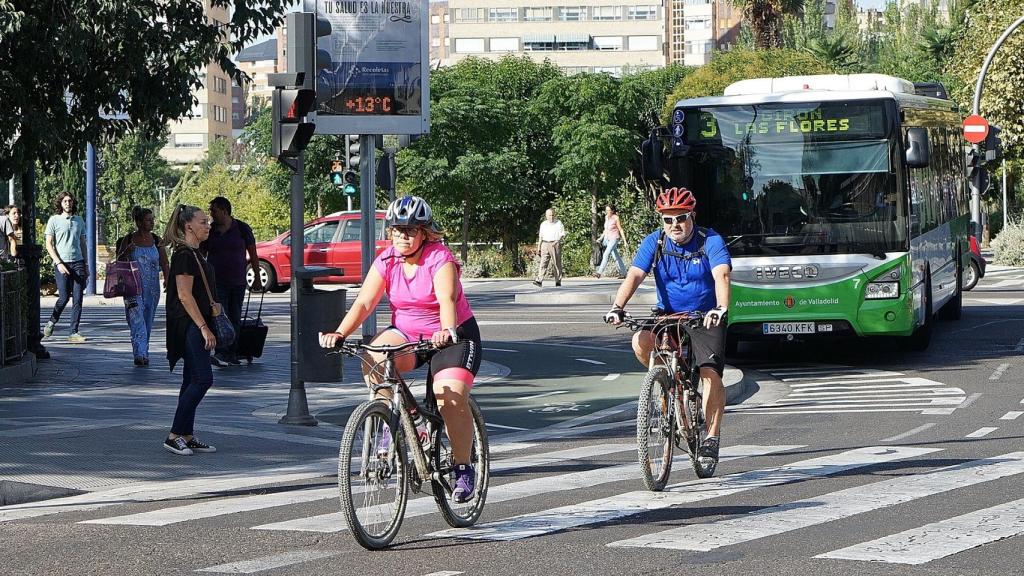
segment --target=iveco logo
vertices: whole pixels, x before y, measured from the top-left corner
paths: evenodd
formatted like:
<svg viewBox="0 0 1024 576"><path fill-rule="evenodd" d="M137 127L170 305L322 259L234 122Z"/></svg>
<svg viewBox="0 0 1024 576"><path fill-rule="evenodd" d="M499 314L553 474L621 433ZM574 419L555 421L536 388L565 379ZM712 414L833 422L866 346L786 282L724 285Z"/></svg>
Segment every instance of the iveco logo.
<svg viewBox="0 0 1024 576"><path fill-rule="evenodd" d="M758 280L777 280L808 279L817 278L819 271L818 266L814 265L793 265L791 266L759 266L754 268L755 276Z"/></svg>

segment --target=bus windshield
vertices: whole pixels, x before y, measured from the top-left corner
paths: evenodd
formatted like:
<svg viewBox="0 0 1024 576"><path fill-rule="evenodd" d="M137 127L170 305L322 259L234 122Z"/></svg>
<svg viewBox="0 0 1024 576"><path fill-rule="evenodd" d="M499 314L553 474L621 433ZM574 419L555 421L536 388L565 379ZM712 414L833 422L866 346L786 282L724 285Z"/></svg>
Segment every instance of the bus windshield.
<svg viewBox="0 0 1024 576"><path fill-rule="evenodd" d="M872 254L883 258L886 251L907 251L906 201L898 194L895 175L900 151L887 118L887 105L882 101L860 101L684 108L682 146L673 145L669 163L671 184L689 188L697 195L700 224L716 229L726 240L733 256L811 255L816 254Z"/></svg>

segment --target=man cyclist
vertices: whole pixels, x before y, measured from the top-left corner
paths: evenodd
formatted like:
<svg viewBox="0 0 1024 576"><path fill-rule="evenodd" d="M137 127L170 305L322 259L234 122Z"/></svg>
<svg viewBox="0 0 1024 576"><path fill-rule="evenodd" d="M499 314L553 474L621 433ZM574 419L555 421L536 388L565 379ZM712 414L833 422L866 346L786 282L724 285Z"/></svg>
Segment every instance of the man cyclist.
<svg viewBox="0 0 1024 576"><path fill-rule="evenodd" d="M612 309L603 317L606 322L618 325L624 320L626 304L650 271L654 273L658 299L658 308L666 313L698 311L705 313L703 328L690 331L690 340L694 358L700 369L708 436L699 449L698 459L703 466L717 465L719 450L719 436L725 408L725 393L722 381L726 327L725 319L730 298L731 259L723 238L713 230L696 226L695 221L696 198L687 188L667 188L656 197L656 209L664 220L662 229L649 234L641 243L626 277L618 289ZM652 331L644 330L636 332L632 341L634 353L642 365L647 366L650 353L656 344Z"/></svg>

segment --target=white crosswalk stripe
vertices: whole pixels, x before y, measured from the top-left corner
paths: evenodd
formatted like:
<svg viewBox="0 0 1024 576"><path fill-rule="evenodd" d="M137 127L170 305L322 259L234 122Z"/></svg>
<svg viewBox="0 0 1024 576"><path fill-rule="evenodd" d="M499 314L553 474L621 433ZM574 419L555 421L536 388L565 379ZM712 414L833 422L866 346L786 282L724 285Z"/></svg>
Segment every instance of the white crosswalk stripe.
<svg viewBox="0 0 1024 576"><path fill-rule="evenodd" d="M755 512L739 518L675 528L657 533L611 543L609 546L662 548L667 549L705 551L780 534L938 494L952 490L1017 474L1024 473L1024 452L1016 452L993 458L972 461L931 472L892 479L813 497Z"/></svg>
<svg viewBox="0 0 1024 576"><path fill-rule="evenodd" d="M856 560L917 565L941 558L998 540L1024 534L1024 498L902 532L889 536L816 556L822 558Z"/></svg>
<svg viewBox="0 0 1024 576"><path fill-rule="evenodd" d="M739 473L711 479L688 482L671 486L663 492L637 491L487 523L464 529L452 529L433 533L428 536L503 541L516 540L608 521L650 511L722 497L759 488L787 484L831 475L844 471L927 454L940 449L904 447L867 447L772 468Z"/></svg>
<svg viewBox="0 0 1024 576"><path fill-rule="evenodd" d="M812 367L768 371L772 376L789 385L790 391L788 395L766 404L743 404L726 407L727 412L742 414L802 414L888 412L916 412L929 415L950 414L968 398L963 389L920 377L911 377L897 372L836 366L828 367Z"/></svg>

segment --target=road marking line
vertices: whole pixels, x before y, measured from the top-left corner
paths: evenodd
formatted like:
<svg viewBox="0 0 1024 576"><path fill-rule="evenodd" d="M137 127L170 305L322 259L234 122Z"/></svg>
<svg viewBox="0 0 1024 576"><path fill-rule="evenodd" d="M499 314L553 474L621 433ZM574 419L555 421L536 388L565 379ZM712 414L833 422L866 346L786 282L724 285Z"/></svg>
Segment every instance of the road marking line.
<svg viewBox="0 0 1024 576"><path fill-rule="evenodd" d="M901 395L923 394L940 395L967 395L962 389L956 388L903 388L892 390L868 390L852 389L847 391L797 392L791 393L787 398L798 399L806 399L813 400L848 396L853 397L873 396L894 397Z"/></svg>
<svg viewBox="0 0 1024 576"><path fill-rule="evenodd" d="M340 550L327 550L323 551L311 550L296 550L249 560L209 567L196 570L194 572L203 572L237 574L249 574L293 565L319 559L337 556L344 553Z"/></svg>
<svg viewBox="0 0 1024 576"><path fill-rule="evenodd" d="M985 436L998 429L997 427L983 427L965 436L967 438L980 438Z"/></svg>
<svg viewBox="0 0 1024 576"><path fill-rule="evenodd" d="M931 428L935 426L935 423L927 423L900 434L886 438L881 441L885 442L898 441L924 431Z"/></svg>
<svg viewBox="0 0 1024 576"><path fill-rule="evenodd" d="M519 400L526 400L533 399L555 395L560 394L568 393L568 390L560 390L558 391L554 391L542 393L534 395L521 397L517 398Z"/></svg>
<svg viewBox="0 0 1024 576"><path fill-rule="evenodd" d="M600 361L593 360L584 358L576 358L576 360L582 362L595 365L605 365L605 363Z"/></svg>
<svg viewBox="0 0 1024 576"><path fill-rule="evenodd" d="M483 350L486 351L498 352L511 353L518 353L519 351L517 350L497 348L492 348L484 347Z"/></svg>
<svg viewBox="0 0 1024 576"><path fill-rule="evenodd" d="M878 371L867 373L849 373L830 375L833 371L822 371L820 375L795 377L784 377L778 378L784 382L795 382L809 380L836 380L853 379L857 380L868 379L878 379L878 381L884 381L883 379L887 377L895 377L904 376L904 373L888 371Z"/></svg>
<svg viewBox="0 0 1024 576"><path fill-rule="evenodd" d="M1021 416L1024 412L1020 411L1009 411L999 419L1002 420L1014 420Z"/></svg>
<svg viewBox="0 0 1024 576"><path fill-rule="evenodd" d="M607 375L601 380L606 381L612 381L617 379L622 375L619 373L611 373Z"/></svg>
<svg viewBox="0 0 1024 576"><path fill-rule="evenodd" d="M912 501L964 487L1024 473L1024 452L1016 452L996 457L971 461L921 474L904 476L838 491L756 511L740 517L702 524L689 525L607 544L616 547L643 547L682 550L706 551L777 535Z"/></svg>
<svg viewBox="0 0 1024 576"><path fill-rule="evenodd" d="M145 512L83 521L82 524L162 526L198 519L216 517L237 513L310 502L338 497L338 487L303 489L269 494L260 494L220 499L164 508ZM593 457L635 449L635 443L625 444L602 444L496 461L491 466L491 472L541 466L572 460Z"/></svg>
<svg viewBox="0 0 1024 576"><path fill-rule="evenodd" d="M722 477L688 482L671 486L662 492L636 491L576 504L513 517L468 528L443 530L429 535L435 537L452 537L478 540L511 541L608 521L651 511L709 500L759 488L787 484L827 476L852 469L866 467L938 451L941 449L906 447L867 447L771 468L733 474Z"/></svg>
<svg viewBox="0 0 1024 576"><path fill-rule="evenodd" d="M933 523L878 539L819 555L815 558L827 558L907 564L922 564L992 542L1024 533L1024 499L1022 499Z"/></svg>
<svg viewBox="0 0 1024 576"><path fill-rule="evenodd" d="M429 574L423 576L457 576L464 573L460 571L440 571L438 572L433 572Z"/></svg>
<svg viewBox="0 0 1024 576"><path fill-rule="evenodd" d="M513 426L501 425L493 423L486 423L485 426L495 428L501 429L505 429L519 431L524 431L529 430L528 428L518 427Z"/></svg>
<svg viewBox="0 0 1024 576"><path fill-rule="evenodd" d="M1010 366L1010 363L1001 363L988 379L991 381L999 380L1005 372Z"/></svg>
<svg viewBox="0 0 1024 576"><path fill-rule="evenodd" d="M925 409L920 407L916 408L894 408L870 407L861 409L849 408L845 408L829 406L828 408L791 410L787 409L771 409L761 410L757 407L753 407L749 409L734 409L727 407L726 412L738 414L750 415L807 414L864 413L887 412L918 412L924 415L947 414L952 414L955 408L941 408Z"/></svg>

